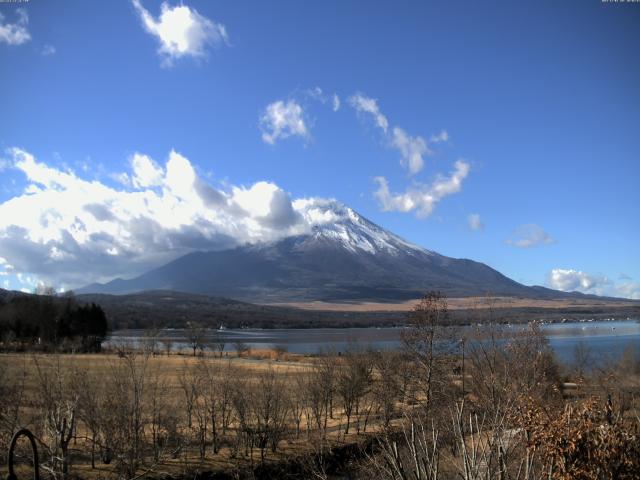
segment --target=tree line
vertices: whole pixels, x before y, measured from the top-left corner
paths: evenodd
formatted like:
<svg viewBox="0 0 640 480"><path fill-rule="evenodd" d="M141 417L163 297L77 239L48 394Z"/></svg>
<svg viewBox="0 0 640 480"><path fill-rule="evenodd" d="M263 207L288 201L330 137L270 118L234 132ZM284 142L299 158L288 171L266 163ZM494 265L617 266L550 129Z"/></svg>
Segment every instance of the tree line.
<svg viewBox="0 0 640 480"><path fill-rule="evenodd" d="M103 309L95 303L80 304L71 293L58 297L51 288L34 295L15 295L0 306L0 346L5 349L32 350L54 350L88 352L96 352L101 350L101 345L108 332L108 322Z"/></svg>

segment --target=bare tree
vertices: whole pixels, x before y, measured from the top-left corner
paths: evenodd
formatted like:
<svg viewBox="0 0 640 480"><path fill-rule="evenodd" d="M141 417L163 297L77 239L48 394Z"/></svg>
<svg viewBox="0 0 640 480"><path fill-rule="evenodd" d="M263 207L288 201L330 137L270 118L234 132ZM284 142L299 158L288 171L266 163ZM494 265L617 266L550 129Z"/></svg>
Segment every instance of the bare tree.
<svg viewBox="0 0 640 480"><path fill-rule="evenodd" d="M69 471L71 464L71 458L69 448L76 426L79 395L72 385L72 372L68 371L62 367L60 359L56 358L52 365L45 365L34 359L38 380L38 402L40 410L43 414L44 426L43 430L47 440L46 447L49 454L49 461L43 465L53 478L65 480L69 477Z"/></svg>
<svg viewBox="0 0 640 480"><path fill-rule="evenodd" d="M18 367L16 362L12 360L10 364L5 358L0 358L0 449L5 452L8 448L8 442L24 420L23 418L25 403L25 385L27 378L27 372L25 363Z"/></svg>
<svg viewBox="0 0 640 480"><path fill-rule="evenodd" d="M106 400L103 428L106 443L104 455L108 461L115 457L120 475L129 478L133 478L142 462L144 453L145 407L145 398L148 385L148 376L149 356L134 352L123 354L112 367L107 386L109 394Z"/></svg>
<svg viewBox="0 0 640 480"><path fill-rule="evenodd" d="M218 453L219 443L219 433L221 420L220 417L220 399L221 393L218 367L215 363L202 361L199 366L201 370L203 379L203 392L205 405L210 423L212 438L212 448L214 454Z"/></svg>
<svg viewBox="0 0 640 480"><path fill-rule="evenodd" d="M252 400L253 418L255 426L254 430L261 455L261 461L264 461L265 449L269 446L274 453L286 430L288 409L288 404L285 397L285 385L282 379L278 376L274 370L270 369L261 374L258 381L257 388L253 389L253 396Z"/></svg>
<svg viewBox="0 0 640 480"><path fill-rule="evenodd" d="M212 338L210 344L213 351L218 353L219 358L222 358L226 345L223 333L219 330L215 330Z"/></svg>
<svg viewBox="0 0 640 480"><path fill-rule="evenodd" d="M102 417L105 409L105 400L108 394L104 387L104 380L92 371L83 371L76 376L74 390L79 393L78 412L78 416L84 425L89 436L88 440L91 446L91 468L95 470L95 466L96 447L100 445L100 437L104 421Z"/></svg>
<svg viewBox="0 0 640 480"><path fill-rule="evenodd" d="M176 426L177 420L174 406L166 393L169 387L169 383L166 377L161 370L156 369L148 375L148 385L145 406L147 414L146 429L150 432L154 463L158 463L167 450L176 447L177 433Z"/></svg>
<svg viewBox="0 0 640 480"><path fill-rule="evenodd" d="M204 349L206 342L206 330L201 324L194 322L188 322L185 331L185 341L189 344L193 351L193 356L195 357L198 350L201 351Z"/></svg>
<svg viewBox="0 0 640 480"><path fill-rule="evenodd" d="M191 367L193 373L190 377L193 383L190 388L194 394L193 403L193 411L195 420L194 431L199 449L199 456L202 461L205 457L209 426L212 410L215 412L215 404L211 405L207 390L208 384L207 372L201 363L197 368Z"/></svg>
<svg viewBox="0 0 640 480"><path fill-rule="evenodd" d="M240 357L244 355L248 355L250 351L250 346L245 343L241 341L238 341L234 343L234 348L238 357Z"/></svg>
<svg viewBox="0 0 640 480"><path fill-rule="evenodd" d="M160 339L160 340L164 347L165 352L167 356L170 356L172 348L173 348L173 339L170 335L170 334L165 332L165 333Z"/></svg>
<svg viewBox="0 0 640 480"><path fill-rule="evenodd" d="M403 369L403 364L401 356L395 352L379 352L372 358L378 375L373 387L374 391L374 397L378 403L382 416L383 422L383 426L387 428L395 414L396 406L401 390L401 373Z"/></svg>
<svg viewBox="0 0 640 480"><path fill-rule="evenodd" d="M326 429L326 419L328 415L327 411L329 404L327 400L327 382L323 381L320 370L316 364L313 368L306 371L301 375L302 390L305 395L305 403L307 406L307 423L308 429L310 424L314 423L318 431L323 431L323 436Z"/></svg>
<svg viewBox="0 0 640 480"><path fill-rule="evenodd" d="M198 377L198 372L187 363L185 362L179 378L179 384L183 394L183 403L187 419L187 426L190 430L193 425L193 415L195 406L199 392L198 387L199 378Z"/></svg>
<svg viewBox="0 0 640 480"><path fill-rule="evenodd" d="M142 338L142 347L143 351L151 355L156 355L158 348L158 344L161 333L161 329L154 326L145 330L144 335Z"/></svg>
<svg viewBox="0 0 640 480"><path fill-rule="evenodd" d="M304 375L298 374L290 383L287 389L287 394L291 416L295 425L296 433L296 439L300 438L302 419L306 409L305 401L306 397L305 392L306 386L304 380Z"/></svg>
<svg viewBox="0 0 640 480"><path fill-rule="evenodd" d="M349 433L350 423L353 413L359 418L359 412L361 401L371 387L372 377L372 365L367 355L359 352L347 351L343 357L345 363L338 368L337 391L342 401L343 408L346 419L345 435Z"/></svg>
<svg viewBox="0 0 640 480"><path fill-rule="evenodd" d="M411 311L408 320L408 328L402 331L403 342L408 353L416 368L416 375L414 379L420 396L414 400L422 404L425 410L429 411L433 402L434 392L439 393L443 391L443 383L446 379L443 362L444 356L451 348L452 343L451 334L445 327L448 321L448 309L446 297L439 292L432 291L427 293Z"/></svg>
<svg viewBox="0 0 640 480"><path fill-rule="evenodd" d="M588 368L592 363L593 357L593 353L587 343L583 341L579 341L575 346L573 350L573 367L578 378L583 380Z"/></svg>

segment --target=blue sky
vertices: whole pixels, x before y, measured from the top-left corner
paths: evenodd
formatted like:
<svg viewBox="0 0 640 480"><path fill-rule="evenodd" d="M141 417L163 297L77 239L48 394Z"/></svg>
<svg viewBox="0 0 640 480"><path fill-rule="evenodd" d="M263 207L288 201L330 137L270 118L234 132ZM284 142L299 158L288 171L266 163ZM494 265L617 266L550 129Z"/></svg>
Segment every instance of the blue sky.
<svg viewBox="0 0 640 480"><path fill-rule="evenodd" d="M18 4L0 4L0 287L31 289L38 281L70 288L96 280L132 275L195 248L220 248L227 243L266 240L302 229L316 218L307 203L295 200L334 198L412 242L449 256L479 259L522 283L640 298L640 188L640 3L602 3L596 0L516 2L437 1L433 2L298 2L191 1L162 3L155 1L86 2L33 0ZM293 223L293 213L304 216L304 225ZM184 191L197 183L199 195Z"/></svg>

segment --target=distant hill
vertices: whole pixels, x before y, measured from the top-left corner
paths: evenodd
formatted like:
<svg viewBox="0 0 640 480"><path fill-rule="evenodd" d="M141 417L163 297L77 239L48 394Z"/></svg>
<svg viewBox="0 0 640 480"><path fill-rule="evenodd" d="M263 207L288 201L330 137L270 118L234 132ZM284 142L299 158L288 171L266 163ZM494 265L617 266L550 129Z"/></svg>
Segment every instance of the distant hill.
<svg viewBox="0 0 640 480"><path fill-rule="evenodd" d="M439 290L451 297L479 296L487 294L542 299L569 298L585 298L584 294L561 292L542 287L529 287L512 280L486 265L472 260L450 258L412 244L371 222L351 209L336 202L328 202L324 213L335 220L316 225L309 234L289 237L276 242L255 244L224 251L191 253L165 265L132 279L117 279L105 284L92 284L77 291L81 293L126 294L151 290L168 290L231 298L258 303L272 303L315 300L322 301L396 301L418 298L427 290Z"/></svg>
<svg viewBox="0 0 640 480"><path fill-rule="evenodd" d="M112 329L182 328L186 326L187 322L195 322L211 328L218 328L222 325L228 328L294 328L383 326L404 325L407 319L407 313L403 311L329 311L302 309L289 307L259 305L218 297L170 291L148 291L134 294L119 295L99 294L79 294L76 299L81 303L96 303L103 308ZM578 302L568 301L550 302L562 306L557 308L540 305L517 307L497 307L492 310L493 321L514 323L538 319L557 321L564 319L607 318L614 316L618 318L640 318L640 302L620 301L608 301L601 299L596 302ZM450 321L465 324L487 321L488 312L484 308L450 309ZM0 321L2 321L2 306L16 296L30 296L31 294L0 289Z"/></svg>
<svg viewBox="0 0 640 480"><path fill-rule="evenodd" d="M184 327L187 322L195 322L211 328L218 328L222 326L229 328L251 327L256 328L280 328L343 327L402 324L406 318L405 312L340 312L312 311L286 307L258 305L224 298L170 291L148 291L134 294L120 295L94 294L82 294L77 297L79 301L88 303L93 302L102 306L115 329L130 328L169 327L177 328Z"/></svg>

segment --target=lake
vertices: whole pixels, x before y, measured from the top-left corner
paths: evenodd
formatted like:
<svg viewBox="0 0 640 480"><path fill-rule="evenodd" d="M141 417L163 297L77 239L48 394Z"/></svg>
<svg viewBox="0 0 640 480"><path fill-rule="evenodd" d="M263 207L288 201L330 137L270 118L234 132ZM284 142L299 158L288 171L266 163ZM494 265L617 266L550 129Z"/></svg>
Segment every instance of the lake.
<svg viewBox="0 0 640 480"><path fill-rule="evenodd" d="M253 349L266 349L281 347L292 353L313 354L328 350L345 351L351 346L381 350L393 350L401 347L401 327L395 328L343 328L297 329L247 329L212 331L208 334L211 339L218 335L226 344L226 350L234 350L234 343L241 342ZM618 360L627 346L634 345L640 350L640 321L634 320L596 321L544 324L541 329L548 337L550 344L559 360L565 363L572 363L576 346L582 342L588 346L592 360L597 363L609 360ZM123 330L114 332L110 338L105 342L105 346L125 343L138 344L146 338L147 331L141 330ZM172 329L163 332L163 336L172 339L174 349L189 349L184 339L184 330ZM523 325L511 325L503 328L518 331Z"/></svg>

